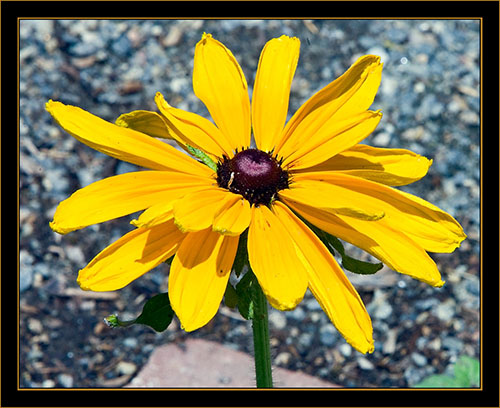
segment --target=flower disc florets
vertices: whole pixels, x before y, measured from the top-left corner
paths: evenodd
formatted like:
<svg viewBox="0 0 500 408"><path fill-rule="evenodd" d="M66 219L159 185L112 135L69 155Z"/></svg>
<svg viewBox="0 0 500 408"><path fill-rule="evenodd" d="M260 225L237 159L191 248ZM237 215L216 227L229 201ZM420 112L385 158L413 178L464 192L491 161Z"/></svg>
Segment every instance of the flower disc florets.
<svg viewBox="0 0 500 408"><path fill-rule="evenodd" d="M269 153L256 149L247 149L237 153L231 160L226 156L218 163L217 170L217 180L219 187L225 188L234 193L240 194L252 204L263 204L268 205L272 200L277 192L289 187L289 179L288 172L282 169L280 161Z"/></svg>

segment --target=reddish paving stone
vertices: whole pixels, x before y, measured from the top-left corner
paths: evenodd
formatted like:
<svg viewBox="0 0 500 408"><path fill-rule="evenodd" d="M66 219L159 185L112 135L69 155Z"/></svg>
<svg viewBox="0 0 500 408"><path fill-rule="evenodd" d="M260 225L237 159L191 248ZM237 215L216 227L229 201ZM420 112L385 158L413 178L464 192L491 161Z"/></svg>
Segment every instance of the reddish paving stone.
<svg viewBox="0 0 500 408"><path fill-rule="evenodd" d="M180 387L184 388L219 387L255 387L254 358L245 353L237 351L217 343L198 339L189 339L181 345L171 344L156 348L148 362L133 380L125 387L154 387L169 388ZM339 387L333 384L300 372L295 372L280 368L273 368L273 376L275 388L310 388L326 388Z"/></svg>

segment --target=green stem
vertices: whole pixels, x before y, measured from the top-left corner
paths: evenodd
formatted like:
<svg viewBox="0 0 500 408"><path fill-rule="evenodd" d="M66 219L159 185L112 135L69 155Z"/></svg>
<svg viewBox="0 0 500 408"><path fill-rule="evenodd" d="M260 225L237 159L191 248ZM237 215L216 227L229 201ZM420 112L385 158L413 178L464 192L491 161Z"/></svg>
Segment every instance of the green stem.
<svg viewBox="0 0 500 408"><path fill-rule="evenodd" d="M255 277L255 285L253 285L253 292L254 308L252 322L254 345L254 352L256 375L256 382L257 388L273 388L272 376L268 320L267 300Z"/></svg>

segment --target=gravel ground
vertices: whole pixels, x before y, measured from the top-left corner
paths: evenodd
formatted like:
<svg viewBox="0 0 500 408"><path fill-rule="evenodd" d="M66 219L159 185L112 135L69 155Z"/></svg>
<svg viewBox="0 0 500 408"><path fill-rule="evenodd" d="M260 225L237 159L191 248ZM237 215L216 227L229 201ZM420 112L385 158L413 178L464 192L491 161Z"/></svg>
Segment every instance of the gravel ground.
<svg viewBox="0 0 500 408"><path fill-rule="evenodd" d="M464 228L469 238L453 254L433 255L447 284L440 290L385 269L370 277L349 275L366 304L374 325L375 353L363 356L346 344L309 292L294 312L270 311L273 362L278 366L307 373L347 387L411 387L430 374L448 372L459 355L479 356L479 316L480 298L479 261L479 38L480 28L478 20L322 20L318 21L284 20L251 21L211 20L202 21L108 20L22 20L20 26L20 260L21 387L120 387L130 382L157 345L197 337L216 341L238 350L251 352L251 325L225 306L207 326L193 333L183 333L176 319L166 332L159 335L142 326L112 331L103 322L104 317L114 312L124 319L136 317L147 298L167 288L166 267L162 265L118 292L94 293L81 291L76 284L77 271L106 246L132 228L127 217L60 236L50 231L49 224L57 204L77 189L102 178L134 170L134 166L93 151L61 130L43 108L48 98L76 105L112 122L119 114L138 109L155 110L154 94L160 90L174 106L208 116L207 111L192 93L191 78L195 43L208 31L233 51L252 87L260 51L267 40L285 33L301 38L301 55L292 88L290 112L294 111L313 93L344 72L361 55L369 53L380 55L384 63L382 83L373 107L383 110L384 118L366 143L380 147L407 148L435 160L426 178L402 189L420 196L452 214ZM352 255L364 256L354 248L348 247Z"/></svg>

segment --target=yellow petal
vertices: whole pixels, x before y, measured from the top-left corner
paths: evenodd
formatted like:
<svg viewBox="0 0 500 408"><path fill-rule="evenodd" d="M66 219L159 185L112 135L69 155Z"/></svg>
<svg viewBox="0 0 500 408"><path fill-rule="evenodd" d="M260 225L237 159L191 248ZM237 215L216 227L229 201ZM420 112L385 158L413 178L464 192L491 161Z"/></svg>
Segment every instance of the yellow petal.
<svg viewBox="0 0 500 408"><path fill-rule="evenodd" d="M184 234L179 231L172 221L150 228L141 228L133 230L116 241L101 252L83 269L79 271L78 283L82 289L96 291L110 291L122 288L152 269L173 255L184 238Z"/></svg>
<svg viewBox="0 0 500 408"><path fill-rule="evenodd" d="M58 233L63 234L94 224L106 221L136 212L160 203L169 203L190 192L211 187L213 180L208 178L194 176L176 172L158 171L142 171L122 174L104 179L91 184L77 191L68 198L60 203L55 212L54 219L50 224L51 228Z"/></svg>
<svg viewBox="0 0 500 408"><path fill-rule="evenodd" d="M300 203L324 210L339 215L339 214L370 221L377 221L385 216L384 210L380 209L373 210L364 206L362 202L355 202L351 201L349 191L346 192L331 185L320 181L297 178L294 177L293 182L288 189L281 190L278 197L291 201Z"/></svg>
<svg viewBox="0 0 500 408"><path fill-rule="evenodd" d="M63 129L81 142L95 149L112 157L148 168L159 170L173 170L179 172L204 176L210 176L214 173L206 166L201 164L167 144L137 131L110 123L77 107L63 104L59 102L50 101L46 104L46 108Z"/></svg>
<svg viewBox="0 0 500 408"><path fill-rule="evenodd" d="M380 58L376 56L367 56L359 58L355 64L360 63L365 58L371 59L374 58L374 63L365 71L366 77L360 86L353 95L351 95L347 101L336 111L335 116L339 119L357 114L368 109L372 105L378 90L381 80L383 65L380 61Z"/></svg>
<svg viewBox="0 0 500 408"><path fill-rule="evenodd" d="M241 199L241 196L232 193L224 189L212 187L212 188L196 192L186 195L174 203L173 210L176 225L184 232L190 232L203 230L209 227L213 224L215 218L221 211L230 206L237 201Z"/></svg>
<svg viewBox="0 0 500 408"><path fill-rule="evenodd" d="M280 136L286 122L291 84L299 58L300 42L299 38L282 35L281 37L273 39L267 42L261 54L255 81L252 100L252 117L253 131L257 148L266 151L271 151Z"/></svg>
<svg viewBox="0 0 500 408"><path fill-rule="evenodd" d="M395 226L381 220L379 225L366 225L369 223L354 219L347 220L345 217L339 216L342 221L347 222L354 229L372 238L377 242L378 246L367 251L396 271L410 276L414 278L436 287L441 287L445 282L443 281L435 263L432 259L420 245L407 234L402 232Z"/></svg>
<svg viewBox="0 0 500 408"><path fill-rule="evenodd" d="M341 216L337 216L322 210L285 200L287 205L317 227L364 250L374 256L395 271L412 277L434 286L439 287L444 284L436 265L423 248L405 234L388 226L384 219L376 222L368 222Z"/></svg>
<svg viewBox="0 0 500 408"><path fill-rule="evenodd" d="M234 236L240 235L249 226L251 218L251 210L249 202L242 198L230 203L230 205L220 211L220 214L215 217L213 224L213 230L222 234Z"/></svg>
<svg viewBox="0 0 500 408"><path fill-rule="evenodd" d="M335 115L335 121L342 121L351 116L355 110L349 100L353 100L357 106L356 114L363 112L371 105L376 92L375 85L380 79L382 67L379 56L367 55L360 58L341 76L319 91L301 106L286 125L280 142L275 152L286 158L294 151L294 147L301 141L308 140L329 120ZM343 105L347 106L346 110L340 111Z"/></svg>
<svg viewBox="0 0 500 408"><path fill-rule="evenodd" d="M252 206L252 219L249 227L248 238L248 253L250 265L263 291L271 305L280 310L289 310L295 308L302 299L307 288L307 275L301 253L297 249L288 232L278 217L265 206L262 205L258 207Z"/></svg>
<svg viewBox="0 0 500 408"><path fill-rule="evenodd" d="M382 118L381 112L366 111L341 120L335 120L335 117L326 120L321 128L316 129L316 131L308 137L304 137L303 141L295 140L298 144L294 146L290 143L284 149L280 151L284 158L283 165L295 170L316 165L345 150L360 142L372 133ZM291 149L289 154L286 149Z"/></svg>
<svg viewBox="0 0 500 408"><path fill-rule="evenodd" d="M385 212L384 221L393 228L399 230L408 236L426 250L432 252L453 252L466 237L460 224L450 215L428 202L418 197L384 185L360 178L337 172L314 172L294 175L294 185L300 186L312 194L318 189L326 194L314 198L318 203L322 203L321 199L330 196L332 201L339 205L349 203L355 208L359 208L368 213ZM311 205L311 203L301 201L305 204Z"/></svg>
<svg viewBox="0 0 500 408"><path fill-rule="evenodd" d="M238 245L238 237L230 237L222 235L208 229L197 232L188 233L180 247L172 263L169 276L169 296L172 308L179 319L184 330L191 331L203 326L216 314L225 291Z"/></svg>
<svg viewBox="0 0 500 408"><path fill-rule="evenodd" d="M250 147L250 105L246 80L242 70L232 53L223 44L216 40L209 34L203 34L201 41L196 46L195 51L193 75L193 87L195 95L205 104L215 123L220 130L231 143L233 150Z"/></svg>
<svg viewBox="0 0 500 408"><path fill-rule="evenodd" d="M392 186L397 186L406 185L418 180L425 176L432 163L432 161L409 150L403 149L378 148L360 144L357 144L319 164L312 167L296 170L300 172L336 171Z"/></svg>
<svg viewBox="0 0 500 408"><path fill-rule="evenodd" d="M122 127L129 128L153 137L172 139L167 130L166 124L162 116L155 112L141 110L137 110L129 113L123 114L116 119L115 124Z"/></svg>
<svg viewBox="0 0 500 408"><path fill-rule="evenodd" d="M215 125L207 119L196 114L172 107L167 103L162 94L158 92L155 97L156 104L164 117L168 132L171 138L175 139L180 145L184 146L189 145L197 148L212 156L212 158L220 158L224 155L231 157L233 156L232 145Z"/></svg>
<svg viewBox="0 0 500 408"><path fill-rule="evenodd" d="M130 222L133 225L138 228L143 227L151 227L162 223L171 220L173 217L173 202L169 201L167 202L163 202L152 206L144 211L139 217L139 218Z"/></svg>
<svg viewBox="0 0 500 408"><path fill-rule="evenodd" d="M302 253L307 262L307 269L309 284L309 288L333 323L349 344L362 353L373 352L374 348L373 339L373 330L370 318L360 297L345 275L332 255L314 233L283 204L275 201L274 210L276 215L284 225L295 243Z"/></svg>

